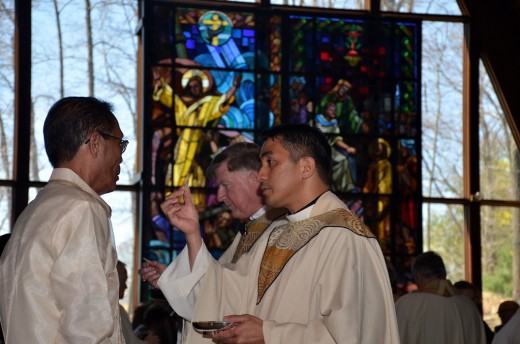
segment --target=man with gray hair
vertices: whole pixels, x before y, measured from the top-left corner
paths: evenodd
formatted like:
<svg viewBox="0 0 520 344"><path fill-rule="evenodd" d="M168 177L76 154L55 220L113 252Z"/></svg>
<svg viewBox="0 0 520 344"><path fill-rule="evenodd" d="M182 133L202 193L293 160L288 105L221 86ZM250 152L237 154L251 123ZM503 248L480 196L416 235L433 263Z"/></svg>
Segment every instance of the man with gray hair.
<svg viewBox="0 0 520 344"><path fill-rule="evenodd" d="M264 198L260 190L260 183L257 178L261 163L259 156L260 148L256 143L240 142L228 146L213 159L207 171L208 180L214 178L218 186L217 193L217 200L225 204L234 218L245 224L245 230L237 235L232 243L219 259L219 264L236 263L241 256L249 252L267 229L267 228L286 221L284 215L287 209L275 209L264 206ZM182 278L191 272L189 264L178 263L187 258L188 250L184 249L175 261L167 267L163 264L155 261L144 262L139 272L143 280L147 281L153 286L161 290L177 314L189 321L192 321L195 296L198 291L201 275L193 274L194 278ZM176 293L180 290L187 291L181 295ZM184 331L184 336L188 332Z"/></svg>

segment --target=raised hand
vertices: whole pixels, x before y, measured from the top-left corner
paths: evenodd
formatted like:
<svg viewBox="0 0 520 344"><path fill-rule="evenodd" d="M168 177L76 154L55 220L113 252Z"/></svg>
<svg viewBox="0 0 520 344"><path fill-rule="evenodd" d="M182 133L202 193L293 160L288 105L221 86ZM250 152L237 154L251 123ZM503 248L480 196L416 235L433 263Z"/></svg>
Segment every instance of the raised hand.
<svg viewBox="0 0 520 344"><path fill-rule="evenodd" d="M188 187L183 186L166 197L165 201L161 204L161 208L171 224L176 227L187 235L190 235L196 233L199 235L199 218L197 210L194 204Z"/></svg>
<svg viewBox="0 0 520 344"><path fill-rule="evenodd" d="M184 232L188 248L190 265L192 268L198 252L202 245L202 240L199 227L199 216L196 208L194 205L188 186L183 186L166 197L165 201L161 204L161 208L171 224L183 232Z"/></svg>

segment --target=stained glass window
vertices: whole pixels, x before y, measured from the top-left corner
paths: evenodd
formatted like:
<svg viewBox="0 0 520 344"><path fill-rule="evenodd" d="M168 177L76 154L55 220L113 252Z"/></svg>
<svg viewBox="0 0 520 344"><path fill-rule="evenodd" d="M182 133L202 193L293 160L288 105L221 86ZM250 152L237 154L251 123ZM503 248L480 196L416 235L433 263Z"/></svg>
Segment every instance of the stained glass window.
<svg viewBox="0 0 520 344"><path fill-rule="evenodd" d="M404 261L418 252L420 241L420 145L419 69L420 23L385 20L364 20L305 14L243 10L218 10L214 8L192 8L171 4L147 5L145 47L146 94L145 107L145 143L146 161L145 200L150 200L150 211L143 227L143 255L168 263L184 245L182 233L169 225L158 206L165 196L186 182L190 185L201 219L200 229L209 247L217 258L232 240L237 230L228 210L217 202L215 182L206 178L205 171L213 157L225 147L239 141L260 142L262 130L281 123L306 123L320 128L328 137L333 150L333 189L345 202L375 233L385 254Z"/></svg>

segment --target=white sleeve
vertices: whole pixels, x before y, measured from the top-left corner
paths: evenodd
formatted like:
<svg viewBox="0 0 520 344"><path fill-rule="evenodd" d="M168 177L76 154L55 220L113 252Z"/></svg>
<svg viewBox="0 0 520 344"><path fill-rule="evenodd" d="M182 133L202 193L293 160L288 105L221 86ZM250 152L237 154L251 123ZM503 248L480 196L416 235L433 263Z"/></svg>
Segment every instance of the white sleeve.
<svg viewBox="0 0 520 344"><path fill-rule="evenodd" d="M192 270L190 270L188 251L186 246L181 252L167 268L162 274L158 281L158 285L164 295L171 306L178 315L191 322L193 315L193 311L196 299L200 286L200 280L206 274L209 260L214 260L204 243L198 252Z"/></svg>

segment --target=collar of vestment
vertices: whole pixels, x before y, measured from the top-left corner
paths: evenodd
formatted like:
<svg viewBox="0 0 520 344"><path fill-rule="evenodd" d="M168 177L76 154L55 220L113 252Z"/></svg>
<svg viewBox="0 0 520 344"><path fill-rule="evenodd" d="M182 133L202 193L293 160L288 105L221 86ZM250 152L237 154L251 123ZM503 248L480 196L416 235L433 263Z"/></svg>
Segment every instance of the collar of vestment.
<svg viewBox="0 0 520 344"><path fill-rule="evenodd" d="M311 205L312 206L320 199L322 195L326 193L326 192L321 194L315 198L303 207L301 208L297 211L291 214L292 215L300 213L305 210L307 209L311 209Z"/></svg>
<svg viewBox="0 0 520 344"><path fill-rule="evenodd" d="M258 239L267 228L272 222L286 214L287 210L284 208L272 208L274 209L269 209L261 216L255 219L250 221L246 224L245 233L241 237L239 243L232 259L232 263L236 263L241 256L249 251Z"/></svg>
<svg viewBox="0 0 520 344"><path fill-rule="evenodd" d="M242 221L238 227L238 229L242 236L246 233L247 229L247 226L255 220L265 214L268 208L265 206L263 206L254 213L254 214L250 216L248 221L246 223L242 223Z"/></svg>
<svg viewBox="0 0 520 344"><path fill-rule="evenodd" d="M429 293L439 295L439 296L450 297L457 293L456 289L449 280L445 279L435 279L430 281L429 281L420 289L417 291L420 292Z"/></svg>
<svg viewBox="0 0 520 344"><path fill-rule="evenodd" d="M259 209L252 215L250 216L249 221L251 221L255 220L265 214L268 209L266 206L264 206Z"/></svg>
<svg viewBox="0 0 520 344"><path fill-rule="evenodd" d="M319 234L322 229L329 227L342 227L358 235L368 238L376 238L370 230L360 219L345 208L338 208L316 216L292 222L276 227L270 234L267 246L262 259L258 280L258 288L257 303L258 305L268 289L280 274L284 267L293 256L303 247ZM312 209L306 209L303 211L308 211L312 213ZM297 216L300 214L295 214L290 217Z"/></svg>
<svg viewBox="0 0 520 344"><path fill-rule="evenodd" d="M77 189L81 190L87 194L100 204L104 208L107 213L107 217L111 217L111 208L84 180L77 174L72 170L68 168L55 168L52 172L48 183L58 183L67 184Z"/></svg>

